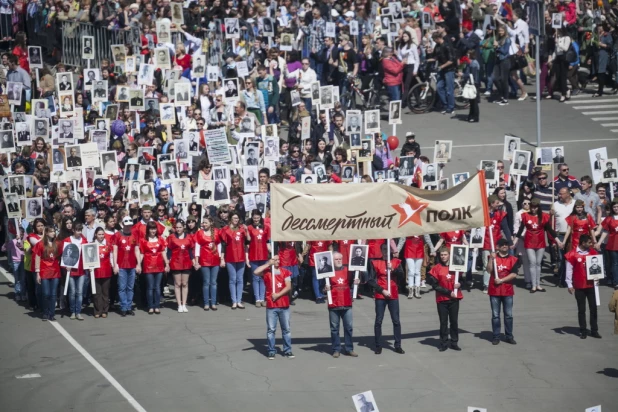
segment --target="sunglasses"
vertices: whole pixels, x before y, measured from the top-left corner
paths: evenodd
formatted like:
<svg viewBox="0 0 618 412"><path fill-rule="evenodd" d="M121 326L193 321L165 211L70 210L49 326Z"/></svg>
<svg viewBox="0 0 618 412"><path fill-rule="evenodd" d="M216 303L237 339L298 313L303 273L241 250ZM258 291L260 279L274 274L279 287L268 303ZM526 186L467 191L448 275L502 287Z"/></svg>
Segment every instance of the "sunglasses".
<svg viewBox="0 0 618 412"><path fill-rule="evenodd" d="M547 179L546 175L545 177L539 177L539 180L547 180Z"/></svg>
<svg viewBox="0 0 618 412"><path fill-rule="evenodd" d="M571 170L568 168L564 168L566 169L561 169L561 172L565 172Z"/></svg>
<svg viewBox="0 0 618 412"><path fill-rule="evenodd" d="M191 208L190 211L198 211L198 209L196 208Z"/></svg>
<svg viewBox="0 0 618 412"><path fill-rule="evenodd" d="M294 150L291 152L295 153L299 153L301 151L299 150Z"/></svg>

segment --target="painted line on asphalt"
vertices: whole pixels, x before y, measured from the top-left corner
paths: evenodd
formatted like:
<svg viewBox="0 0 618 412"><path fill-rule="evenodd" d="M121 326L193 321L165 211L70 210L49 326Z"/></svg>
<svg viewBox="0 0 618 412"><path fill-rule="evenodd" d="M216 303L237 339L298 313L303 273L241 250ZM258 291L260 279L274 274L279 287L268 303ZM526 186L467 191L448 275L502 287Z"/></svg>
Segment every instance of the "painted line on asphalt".
<svg viewBox="0 0 618 412"><path fill-rule="evenodd" d="M594 95L591 93L579 93L581 94L571 96L571 99L577 99L590 98ZM605 95L600 98L605 97L610 97L614 95Z"/></svg>
<svg viewBox="0 0 618 412"><path fill-rule="evenodd" d="M601 126L606 127L613 127L618 126L618 123L604 123L606 124L601 124Z"/></svg>
<svg viewBox="0 0 618 412"><path fill-rule="evenodd" d="M46 322L53 326L77 351L89 361L91 365L101 373L111 385L115 387L118 391L129 403L137 412L146 412L146 409L143 408L105 368L101 365L57 322ZM9 282L15 283L15 279L13 275L8 272L2 267L0 267L0 271Z"/></svg>
<svg viewBox="0 0 618 412"><path fill-rule="evenodd" d="M41 376L41 375L37 373L32 373L34 374L30 374L16 375L16 379L29 379L40 378Z"/></svg>
<svg viewBox="0 0 618 412"><path fill-rule="evenodd" d="M618 97L612 97L614 98L604 99L583 100L571 101L569 101L563 102L567 105L579 104L596 103L607 103L612 102L618 100Z"/></svg>
<svg viewBox="0 0 618 412"><path fill-rule="evenodd" d="M582 112L582 114L587 115L603 115L618 114L618 111L595 111L593 112Z"/></svg>
<svg viewBox="0 0 618 412"><path fill-rule="evenodd" d="M618 129L612 129L614 130L610 130L610 132L617 133L618 133Z"/></svg>
<svg viewBox="0 0 618 412"><path fill-rule="evenodd" d="M591 118L591 120L596 121L611 121L618 120L618 117L601 117L599 118Z"/></svg>
<svg viewBox="0 0 618 412"><path fill-rule="evenodd" d="M618 104L610 104L606 105L600 105L580 106L573 106L573 109L579 110L592 109L610 109L618 107Z"/></svg>
<svg viewBox="0 0 618 412"><path fill-rule="evenodd" d="M490 143L486 144L482 144L462 145L454 145L453 148L472 148L476 147L499 146L504 146L504 143ZM550 141L542 142L542 145L550 145L556 143L560 143L564 144L569 143L575 143L590 142L590 139L580 139L578 140L570 140ZM595 139L595 141L618 141L618 138L607 138L605 139ZM421 149L426 150L436 149L433 145L429 147L421 147ZM526 143L523 139L521 142L529 146L537 146L534 144Z"/></svg>

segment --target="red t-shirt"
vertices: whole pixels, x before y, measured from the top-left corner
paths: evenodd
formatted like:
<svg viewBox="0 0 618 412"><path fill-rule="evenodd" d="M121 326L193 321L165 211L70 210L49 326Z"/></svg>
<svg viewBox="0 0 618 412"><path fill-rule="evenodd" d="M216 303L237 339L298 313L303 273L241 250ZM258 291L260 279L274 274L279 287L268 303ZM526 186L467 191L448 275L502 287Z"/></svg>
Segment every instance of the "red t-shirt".
<svg viewBox="0 0 618 412"><path fill-rule="evenodd" d="M572 284L574 289L583 289L590 288L594 287L594 280L587 280L586 261L586 256L591 255L598 255L597 251L593 249L589 249L587 255L580 254L577 249L573 249L565 255L565 259L572 265L573 269L572 280Z"/></svg>
<svg viewBox="0 0 618 412"><path fill-rule="evenodd" d="M208 234L200 229L195 236L195 241L199 247L199 253L198 262L200 266L207 267L219 266L220 262L220 256L217 247L217 245L221 243L221 234L220 230L212 228L213 237L209 234L212 232L209 230Z"/></svg>
<svg viewBox="0 0 618 412"><path fill-rule="evenodd" d="M143 220L140 220L137 224L132 227L131 232L137 239L141 239L145 238L146 234L146 222L145 224ZM158 230L157 234L160 238L162 236L165 230L165 226L159 222L154 222L157 224L157 228Z"/></svg>
<svg viewBox="0 0 618 412"><path fill-rule="evenodd" d="M404 259L420 259L424 258L424 240L422 236L411 236L406 238L404 249Z"/></svg>
<svg viewBox="0 0 618 412"><path fill-rule="evenodd" d="M192 67L191 62L191 55L187 54L186 54L181 58L179 58L175 57L175 63L180 66L185 70Z"/></svg>
<svg viewBox="0 0 618 412"><path fill-rule="evenodd" d="M351 246L356 243L355 241L351 240L339 240L337 241L339 253L343 254L342 255L342 261L344 265L348 265L350 257Z"/></svg>
<svg viewBox="0 0 618 412"><path fill-rule="evenodd" d="M110 278L112 275L112 264L111 259L112 247L105 240L105 244L98 244L100 266L98 269L94 269L94 274L95 278Z"/></svg>
<svg viewBox="0 0 618 412"><path fill-rule="evenodd" d="M527 249L543 249L546 247L545 234L545 230L544 228L550 220L549 214L543 212L540 220L538 216L527 213L523 213L521 217L522 223L526 229L526 233L524 237L524 247Z"/></svg>
<svg viewBox="0 0 618 412"><path fill-rule="evenodd" d="M383 260L375 260L371 262L374 267L376 275L376 280L379 286L384 290L388 290L388 283L387 262ZM375 299L398 299L398 291L397 282L395 276L391 276L390 283L391 288L390 289L391 297L387 298L376 290L374 294ZM391 272L397 269L401 261L395 258L391 260L392 269Z"/></svg>
<svg viewBox="0 0 618 412"><path fill-rule="evenodd" d="M502 211L493 212L493 217L490 217L491 221L493 240L495 246L501 237L501 224L502 220L506 217L506 213ZM487 226L486 229L483 248L485 250L491 250L491 240L489 231L491 227Z"/></svg>
<svg viewBox="0 0 618 412"><path fill-rule="evenodd" d="M602 228L608 233L607 238L606 250L614 251L618 251L618 216L612 216L610 215L605 218L602 223Z"/></svg>
<svg viewBox="0 0 618 412"><path fill-rule="evenodd" d="M58 248L58 244L54 241L54 251L47 256L44 256L44 246L42 241L38 242L33 249L33 261L38 255L40 258L40 267L39 265L40 272L39 272L41 279L53 279L61 277L60 266L60 259L61 253Z"/></svg>
<svg viewBox="0 0 618 412"><path fill-rule="evenodd" d="M181 271L191 270L192 266L192 260L190 251L194 250L195 244L194 239L192 235L185 234L183 239L178 238L176 235L172 235L167 238L167 246L171 251L170 266L170 270Z"/></svg>
<svg viewBox="0 0 618 412"><path fill-rule="evenodd" d="M385 243L385 239L369 239L371 240L367 240L368 250L368 258L371 259L380 259L383 257L381 249L381 245Z"/></svg>
<svg viewBox="0 0 618 412"><path fill-rule="evenodd" d="M446 248L450 250L450 246L454 244L459 245L463 244L463 238L465 234L465 231L461 230L455 230L457 231L444 232L440 234L441 237L444 241Z"/></svg>
<svg viewBox="0 0 618 412"><path fill-rule="evenodd" d="M104 234L105 238L105 242L110 246L111 249L113 246L113 239L114 235L117 231L116 230L112 231L105 230Z"/></svg>
<svg viewBox="0 0 618 412"><path fill-rule="evenodd" d="M590 214L586 214L586 219L580 219L575 215L571 215L566 218L566 223L571 227L572 233L572 250L575 250L579 244L580 235L589 234L591 230L597 225L594 220Z"/></svg>
<svg viewBox="0 0 618 412"><path fill-rule="evenodd" d="M429 274L435 278L440 286L452 292L455 288L455 273L449 270L448 266L441 264L437 264L430 270ZM449 301L453 298L449 295L446 295L437 291L436 292L436 302L439 303L443 301ZM463 299L463 296L461 292L461 287L457 291L457 299ZM462 275L460 273L460 280Z"/></svg>
<svg viewBox="0 0 618 412"><path fill-rule="evenodd" d="M503 257L497 254L494 262L497 266L498 272L498 278L502 279L508 276L512 273L517 273L521 265L519 258L512 256ZM513 296L514 292L513 283L511 282L495 285L495 272L492 272L490 278L488 289L489 296Z"/></svg>
<svg viewBox="0 0 618 412"><path fill-rule="evenodd" d="M306 243L310 246L309 253L309 267L315 267L314 254L317 253L327 251L333 241L309 241Z"/></svg>
<svg viewBox="0 0 618 412"><path fill-rule="evenodd" d="M294 266L298 265L298 259L296 251L295 242L278 242L278 253L280 260L280 266Z"/></svg>
<svg viewBox="0 0 618 412"><path fill-rule="evenodd" d="M140 253L143 255L142 262L142 273L159 273L165 271L165 262L163 256L166 251L166 240L162 238L158 238L154 241L150 241L145 239L140 239L139 244Z"/></svg>
<svg viewBox="0 0 618 412"><path fill-rule="evenodd" d="M222 241L225 242L225 261L228 263L232 263L245 262L246 258L245 253L245 248L246 234L243 227L233 230L228 226L222 229Z"/></svg>
<svg viewBox="0 0 618 412"><path fill-rule="evenodd" d="M268 309L279 308L288 308L290 304L289 301L289 294L280 297L274 302L272 302L272 295L273 291L272 284L272 272L270 268L264 272L263 278L265 285L265 296ZM285 284L286 278L289 282L291 277L291 272L279 266L279 273L275 275L275 293L278 293L285 288Z"/></svg>
<svg viewBox="0 0 618 412"><path fill-rule="evenodd" d="M347 268L344 265L341 270L335 270L335 276L329 278L331 289L332 301L333 303L328 305L329 308L346 307L352 307L352 300L349 283L349 273Z"/></svg>
<svg viewBox="0 0 618 412"><path fill-rule="evenodd" d="M133 235L126 236L120 231L114 234L112 238L113 245L117 247L117 253L116 260L119 269L134 269L137 265L137 259L135 255L135 248L138 244L137 238Z"/></svg>
<svg viewBox="0 0 618 412"><path fill-rule="evenodd" d="M81 276L85 274L83 266L83 260L81 256L80 257L78 267L73 269L69 268L66 268L68 274L74 277ZM77 240L72 237L67 238L63 240L62 245L62 251L69 244L73 243L74 244L84 245L84 244L88 243L87 239L82 235L81 242Z"/></svg>
<svg viewBox="0 0 618 412"><path fill-rule="evenodd" d="M42 237L37 234L32 233L27 236L27 239L30 244L32 248L32 256L30 268L26 269L32 272L36 272L35 271L34 247L40 242Z"/></svg>
<svg viewBox="0 0 618 412"><path fill-rule="evenodd" d="M22 49L21 46L15 46L13 50L13 54L18 57L19 66L27 72L30 73L29 61L28 57L27 50Z"/></svg>
<svg viewBox="0 0 618 412"><path fill-rule="evenodd" d="M249 225L248 230L251 239L249 245L248 250L249 260L253 262L254 261L264 261L268 260L270 256L267 248L270 235L270 229L267 227L261 227L257 228L253 225Z"/></svg>

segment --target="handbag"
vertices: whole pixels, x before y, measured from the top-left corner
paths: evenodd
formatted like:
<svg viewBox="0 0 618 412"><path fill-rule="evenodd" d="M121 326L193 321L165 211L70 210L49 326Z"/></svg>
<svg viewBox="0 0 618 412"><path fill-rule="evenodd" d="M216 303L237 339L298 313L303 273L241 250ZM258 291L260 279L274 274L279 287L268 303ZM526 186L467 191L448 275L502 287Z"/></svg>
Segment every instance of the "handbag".
<svg viewBox="0 0 618 412"><path fill-rule="evenodd" d="M526 67L523 70L525 75L531 77L535 76L536 74L536 64L535 60L528 55L526 55L526 59L528 63Z"/></svg>
<svg viewBox="0 0 618 412"><path fill-rule="evenodd" d="M528 62L524 54L522 53L517 53L519 54L512 55L512 65L511 70L520 70L528 66Z"/></svg>
<svg viewBox="0 0 618 412"><path fill-rule="evenodd" d="M470 74L470 78L468 82L464 85L462 92L462 97L469 100L476 99L477 95L477 91L475 86L474 83L474 79L472 74Z"/></svg>

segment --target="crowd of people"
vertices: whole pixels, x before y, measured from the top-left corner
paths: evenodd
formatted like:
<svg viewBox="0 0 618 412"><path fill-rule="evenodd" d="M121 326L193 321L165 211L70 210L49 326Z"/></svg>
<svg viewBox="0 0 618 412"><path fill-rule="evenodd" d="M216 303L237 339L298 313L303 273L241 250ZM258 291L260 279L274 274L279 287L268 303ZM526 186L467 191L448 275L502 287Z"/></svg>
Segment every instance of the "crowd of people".
<svg viewBox="0 0 618 412"><path fill-rule="evenodd" d="M545 2L544 33L539 44L529 32L530 3L523 1L356 1L257 2L241 1L145 2L85 1L69 3L30 3L33 12L49 11L48 19L79 20L107 30L140 30L140 44L111 45L112 57L92 67L93 54L110 46L82 38L83 66L47 65L40 47L29 42L26 32L11 30L7 16L17 12L11 3L0 6L1 40L13 48L2 55L0 83L6 96L2 109L3 240L15 282L15 299L53 322L57 307L73 319L84 320L83 309L92 303L94 318L105 318L116 308L121 316L135 315L136 306L151 315L160 314L165 300L174 301L180 314L192 306L217 312L220 302L229 302L232 310L245 309L245 300L268 309L269 355L274 355L274 332L278 320L283 330L286 355L291 356L289 306L302 297L323 304L329 292L334 356L343 353L353 356L351 314L353 284L359 287L358 299L376 299L375 353L381 353L381 324L387 307L395 329L395 350L402 354L398 291L406 290L408 299L418 299L433 288L440 318L441 350L459 350L457 328L461 290L477 286L491 297L494 344L499 344L503 307L506 342L514 344L512 310L515 279L521 268L529 293L545 292L541 278L544 259L558 286L567 288L577 299L581 337L599 337L593 280L588 280L584 256L600 254L607 284L618 288L618 199L612 199L612 175L573 177L561 152L540 163L534 153L481 163L493 193L487 199L493 226L404 238L270 243L270 188L270 184L359 184L385 181L438 190L462 183L470 174L445 175L452 142L437 143L433 161L422 153L414 133L407 132L401 151L380 129L383 106L361 106L365 112L342 105L352 88L362 90L355 103L370 103L369 95L385 92L398 114L389 113L389 121L400 119L399 110L414 104L409 92L431 71L437 71L437 109L446 114L455 111L455 78L476 87L468 120L479 121L478 103L482 94L501 105L528 98L526 84L533 70L541 70L541 92L564 101L596 81L596 97L616 88L617 4L563 1ZM449 266L451 245L472 245L466 270L458 280ZM336 284L318 280L314 254L332 250ZM368 244L368 268L357 278L347 269L353 244ZM344 351L340 348L338 328L342 319L346 335ZM540 48L541 62L531 62L535 46ZM550 183L548 170L555 167L559 175ZM586 320L586 303L590 312L590 328ZM509 143L504 152L515 153Z"/></svg>

